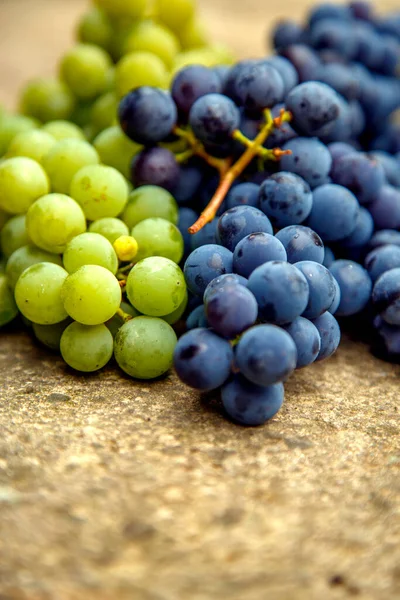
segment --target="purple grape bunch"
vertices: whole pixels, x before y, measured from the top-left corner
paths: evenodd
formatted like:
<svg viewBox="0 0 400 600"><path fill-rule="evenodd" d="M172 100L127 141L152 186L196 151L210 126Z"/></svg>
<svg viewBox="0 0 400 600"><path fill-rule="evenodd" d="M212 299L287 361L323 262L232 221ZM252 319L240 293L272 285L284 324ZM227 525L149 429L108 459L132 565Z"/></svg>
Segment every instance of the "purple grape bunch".
<svg viewBox="0 0 400 600"><path fill-rule="evenodd" d="M400 104L400 11L381 17L370 3L358 0L345 5L323 4L313 7L304 26L287 19L279 22L272 35L275 54L258 59L242 61L228 68L187 66L176 75L169 93L151 88L134 90L122 101L119 113L121 126L130 138L146 147L132 165L133 184L162 184L177 198L180 208L179 227L185 241L184 273L190 294L185 333L179 338L174 357L175 370L183 383L202 392L219 389L227 416L242 425L260 425L275 415L284 400L284 383L294 370L330 357L340 344L341 328L350 323L369 328L373 351L394 362L400 358L400 126L393 117ZM229 166L241 164L251 148L254 155L231 180ZM187 229L206 211L205 226L192 236ZM266 137L259 138L270 118L275 120Z"/></svg>

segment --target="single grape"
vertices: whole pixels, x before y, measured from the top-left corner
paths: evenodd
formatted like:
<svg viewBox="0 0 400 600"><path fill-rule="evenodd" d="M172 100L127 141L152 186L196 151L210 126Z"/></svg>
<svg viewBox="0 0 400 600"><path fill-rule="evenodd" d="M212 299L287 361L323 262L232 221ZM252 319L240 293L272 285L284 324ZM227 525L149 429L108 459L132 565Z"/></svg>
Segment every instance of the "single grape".
<svg viewBox="0 0 400 600"><path fill-rule="evenodd" d="M233 257L233 271L244 277L248 278L255 269L266 262L275 260L282 261L287 261L287 256L286 251L282 243L275 237L267 233L260 232L250 234L241 240L235 247Z"/></svg>
<svg viewBox="0 0 400 600"><path fill-rule="evenodd" d="M371 238L374 228L374 222L369 210L363 207L359 207L355 228L349 236L340 240L341 246L347 248L353 248L365 246Z"/></svg>
<svg viewBox="0 0 400 600"><path fill-rule="evenodd" d="M76 97L80 99L91 99L106 91L108 82L108 72L111 67L111 60L108 54L101 48L92 44L87 44L81 43L69 50L63 57L60 64L60 72L61 78L67 85Z"/></svg>
<svg viewBox="0 0 400 600"><path fill-rule="evenodd" d="M176 334L170 325L162 319L145 316L140 316L125 323L119 330L116 336L114 348L115 359L122 370L133 377L140 379L153 379L166 373L172 365L173 359L173 354L177 341Z"/></svg>
<svg viewBox="0 0 400 600"><path fill-rule="evenodd" d="M340 185L330 184L326 184L316 188L313 193L313 203L311 212L307 221L308 226L319 234L324 241L336 241L348 237L355 229L357 222L359 207L357 199L348 189Z"/></svg>
<svg viewBox="0 0 400 600"><path fill-rule="evenodd" d="M370 299L372 288L372 284L371 279L368 273L361 265L349 260L335 260L330 267L330 271L338 283L341 293L341 300L335 314L339 316L349 316L357 313L364 309Z"/></svg>
<svg viewBox="0 0 400 600"><path fill-rule="evenodd" d="M258 200L260 188L260 186L254 183L248 182L244 182L234 186L230 191L227 196L226 201L226 208L229 209L239 206L244 205L251 206L255 208L259 208L259 204Z"/></svg>
<svg viewBox="0 0 400 600"><path fill-rule="evenodd" d="M61 296L61 291L68 274L64 269L56 264L44 262L42 263L34 264L23 271L18 280L15 289L15 297L16 303L20 311L26 318L35 323L46 325L54 324L64 320L68 315L64 308Z"/></svg>
<svg viewBox="0 0 400 600"><path fill-rule="evenodd" d="M242 425L249 426L258 426L273 418L280 409L283 403L284 395L284 388L282 383L266 386L259 386L249 381L244 377L240 375L236 375L222 387L221 394L223 406L228 416L234 421Z"/></svg>
<svg viewBox="0 0 400 600"><path fill-rule="evenodd" d="M178 207L172 195L167 191L156 186L148 185L134 190L129 196L128 202L121 216L122 219L130 229L134 227L140 222L146 219L153 218L161 218L170 222L176 225L178 221Z"/></svg>
<svg viewBox="0 0 400 600"><path fill-rule="evenodd" d="M20 100L20 111L25 115L35 118L44 123L58 119L68 119L72 114L75 104L75 98L64 82L58 80L54 78L42 78L33 78L24 88Z"/></svg>
<svg viewBox="0 0 400 600"><path fill-rule="evenodd" d="M96 220L91 223L88 230L89 232L99 234L106 238L112 245L115 240L121 236L129 235L129 230L127 226L121 219L109 217Z"/></svg>
<svg viewBox="0 0 400 600"><path fill-rule="evenodd" d="M267 386L283 381L289 376L296 367L297 359L297 349L292 337L282 328L271 325L257 325L244 333L236 347L235 362L241 373L249 380L256 385Z"/></svg>
<svg viewBox="0 0 400 600"><path fill-rule="evenodd" d="M349 189L358 199L361 204L366 204L374 200L385 181L384 171L382 165L377 161L362 153L347 154L336 160L333 164L331 175L333 182Z"/></svg>
<svg viewBox="0 0 400 600"><path fill-rule="evenodd" d="M179 41L173 32L162 25L149 20L137 22L133 27L130 34L127 39L125 45L125 53L129 53L139 51L148 52L155 55L162 60L167 68L171 68L174 60L179 51Z"/></svg>
<svg viewBox="0 0 400 600"><path fill-rule="evenodd" d="M60 351L60 345L61 337L65 330L71 323L71 319L68 318L56 324L48 325L42 325L35 323L32 324L33 331L36 338L39 341L44 345L54 351Z"/></svg>
<svg viewBox="0 0 400 600"><path fill-rule="evenodd" d="M284 150L291 150L291 154L282 156L280 163L282 170L291 172L300 176L309 184L312 189L324 183L330 172L332 161L328 148L316 138L302 138L298 137L286 142L283 147Z"/></svg>
<svg viewBox="0 0 400 600"><path fill-rule="evenodd" d="M272 37L273 45L275 49L279 50L288 46L301 42L303 34L303 30L299 24L294 21L290 19L280 19L274 28Z"/></svg>
<svg viewBox="0 0 400 600"><path fill-rule="evenodd" d="M8 283L11 289L14 289L21 274L29 267L38 263L53 263L57 265L62 266L61 258L58 255L49 253L34 246L30 245L26 245L21 247L14 251L7 261L6 272Z"/></svg>
<svg viewBox="0 0 400 600"><path fill-rule="evenodd" d="M118 259L113 247L107 239L96 233L82 233L71 240L67 245L64 251L63 258L64 267L70 274L75 272L81 267L85 265L99 265L109 270L111 273L116 274L118 267Z"/></svg>
<svg viewBox="0 0 400 600"><path fill-rule="evenodd" d="M154 185L172 191L178 183L179 179L179 165L174 155L170 150L160 147L153 147L142 151L135 156L132 162L131 169L131 180L135 187L147 185Z"/></svg>
<svg viewBox="0 0 400 600"><path fill-rule="evenodd" d="M379 190L373 200L368 206L368 208L374 221L375 229L386 229L391 228L396 229L400 228L400 189L387 185L383 185Z"/></svg>
<svg viewBox="0 0 400 600"><path fill-rule="evenodd" d="M206 304L213 294L220 291L226 287L231 287L234 285L241 285L247 288L247 279L239 275L233 273L231 274L225 274L214 278L207 286L204 293L203 298L203 302Z"/></svg>
<svg viewBox="0 0 400 600"><path fill-rule="evenodd" d="M113 35L113 29L111 21L105 13L98 7L93 7L83 15L78 24L77 33L77 39L81 42L98 46L105 50L109 50L111 46Z"/></svg>
<svg viewBox="0 0 400 600"><path fill-rule="evenodd" d="M1 327L9 323L16 317L18 313L18 309L14 299L14 296L8 284L6 276L0 272L0 327Z"/></svg>
<svg viewBox="0 0 400 600"><path fill-rule="evenodd" d="M370 252L365 258L364 265L368 272L373 283L385 272L391 269L400 267L400 247L393 244L388 244L381 246L379 246Z"/></svg>
<svg viewBox="0 0 400 600"><path fill-rule="evenodd" d="M173 31L179 32L181 28L191 20L193 19L195 12L195 4L194 0L156 0L155 5L155 9L158 16L162 23L163 23Z"/></svg>
<svg viewBox="0 0 400 600"><path fill-rule="evenodd" d="M50 189L48 177L40 164L30 158L22 157L16 157L4 160L0 165L0 207L11 214L21 214L26 212L34 201L48 193Z"/></svg>
<svg viewBox="0 0 400 600"><path fill-rule="evenodd" d="M294 225L302 222L307 218L311 211L313 202L313 198L310 187L306 181L297 175L290 173L281 172L272 175L262 183L259 193L259 207L268 217L274 226L280 228L290 225Z"/></svg>
<svg viewBox="0 0 400 600"><path fill-rule="evenodd" d="M141 150L141 146L126 137L119 126L114 126L108 128L103 131L94 139L93 144L99 156L102 163L118 170L125 178L129 179L131 163L134 156Z"/></svg>
<svg viewBox="0 0 400 600"><path fill-rule="evenodd" d="M49 194L44 196L32 204L27 214L27 218L26 223L28 235L35 245L42 249L52 253L58 254L63 252L68 242L77 235L86 231L86 220L83 212L78 203L68 196L61 194Z"/></svg>
<svg viewBox="0 0 400 600"><path fill-rule="evenodd" d="M242 106L246 111L258 113L265 108L269 108L284 100L285 85L283 79L277 70L267 61L249 61L238 70L235 77L230 77L230 91L229 95L237 105Z"/></svg>
<svg viewBox="0 0 400 600"><path fill-rule="evenodd" d="M82 208L87 219L94 220L109 217L115 217L121 213L124 209L128 199L128 187L125 178L114 168L102 165L89 165L79 170L72 179L70 189L70 195Z"/></svg>
<svg viewBox="0 0 400 600"><path fill-rule="evenodd" d="M129 92L122 100L119 107L119 119L122 129L129 138L139 144L151 145L161 141L170 135L176 123L177 117L177 109L170 95L165 91L155 88L147 86L143 86Z"/></svg>
<svg viewBox="0 0 400 600"><path fill-rule="evenodd" d="M85 325L97 325L105 322L113 316L119 307L121 302L121 290L118 281L110 271L101 266L95 265L86 265L81 267L76 271L68 276L62 288L61 297L66 311L73 319Z"/></svg>
<svg viewBox="0 0 400 600"><path fill-rule="evenodd" d="M221 92L221 85L219 77L212 69L199 65L190 65L178 71L173 80L171 86L171 91L172 97L178 109L181 119L186 120L192 106L197 99L207 94Z"/></svg>
<svg viewBox="0 0 400 600"><path fill-rule="evenodd" d="M192 252L187 259L184 266L184 271L186 283L190 291L195 295L202 296L207 286L214 278L227 273L232 273L233 268L232 264L233 258L233 254L228 249L214 244L210 244L199 247Z"/></svg>
<svg viewBox="0 0 400 600"><path fill-rule="evenodd" d="M341 333L339 325L334 316L329 312L325 312L316 319L312 321L320 334L321 342L321 348L316 361L324 360L332 355L337 349L339 345L341 337Z"/></svg>
<svg viewBox="0 0 400 600"><path fill-rule="evenodd" d="M30 240L26 228L26 215L19 215L13 217L8 220L0 232L0 247L3 254L8 259L13 253L17 249L28 244Z"/></svg>
<svg viewBox="0 0 400 600"><path fill-rule="evenodd" d="M48 122L42 127L42 131L50 135L58 141L61 141L67 139L75 139L85 141L85 136L83 130L75 124L68 121L62 120L53 120Z"/></svg>
<svg viewBox="0 0 400 600"><path fill-rule="evenodd" d="M109 15L112 17L123 18L139 19L144 16L147 6L146 0L94 0L95 4Z"/></svg>
<svg viewBox="0 0 400 600"><path fill-rule="evenodd" d="M308 260L295 263L295 267L301 271L306 278L309 288L309 298L307 306L302 316L310 319L314 319L330 308L335 298L336 289L333 277L329 270L321 264Z"/></svg>
<svg viewBox="0 0 400 600"><path fill-rule="evenodd" d="M258 303L261 317L266 321L278 324L284 324L289 323L302 314L307 306L309 298L309 288L307 280L301 271L294 266L286 262L280 261L270 261L262 265L253 271L249 278L248 287L255 296Z"/></svg>
<svg viewBox="0 0 400 600"><path fill-rule="evenodd" d="M176 310L181 304L185 298L186 290L185 281L181 269L172 261L163 257L156 256L144 259L137 263L130 272L127 279L126 288L126 293L131 304L140 312L148 316L161 317L169 314Z"/></svg>
<svg viewBox="0 0 400 600"><path fill-rule="evenodd" d="M304 44L297 42L279 50L279 54L288 60L295 67L300 82L315 80L318 78L321 67L322 67L320 59L315 51Z"/></svg>
<svg viewBox="0 0 400 600"><path fill-rule="evenodd" d="M264 61L275 68L280 75L283 81L284 85L284 96L286 96L290 90L294 88L298 84L299 80L297 72L295 68L289 60L281 56L277 55L274 55L269 57Z"/></svg>
<svg viewBox="0 0 400 600"><path fill-rule="evenodd" d="M302 368L314 362L317 358L321 349L321 338L318 330L310 320L302 317L298 317L291 323L283 327L287 333L291 336L296 346L297 352L297 358L296 369Z"/></svg>
<svg viewBox="0 0 400 600"><path fill-rule="evenodd" d="M39 122L34 119L33 118L21 115L5 115L0 121L0 158L6 153L8 148L14 137L18 134L25 131L36 129L40 126Z"/></svg>
<svg viewBox="0 0 400 600"><path fill-rule="evenodd" d="M60 344L60 348L63 359L69 366L78 371L87 372L91 372L96 371L104 367L109 361L113 354L113 339L112 335L106 326L102 324L91 326L81 324L77 322L73 322L66 328L61 337Z"/></svg>
<svg viewBox="0 0 400 600"><path fill-rule="evenodd" d="M245 287L239 284L226 285L208 295L207 301L205 305L206 313L206 317L209 324L216 333L227 339L234 339L244 331L256 323L258 312L258 307L257 302L253 294Z"/></svg>
<svg viewBox="0 0 400 600"><path fill-rule="evenodd" d="M178 228L173 224L165 219L157 218L150 218L139 222L132 230L131 234L136 240L139 246L138 253L136 257L137 261L153 256L158 256L167 258L175 263L179 263L183 256L184 248L184 244L182 236Z"/></svg>
<svg viewBox="0 0 400 600"><path fill-rule="evenodd" d="M216 389L223 385L229 376L233 359L233 352L230 344L211 331L203 328L196 328L186 333L179 339L174 352L174 366L179 378L187 385L197 390L206 391Z"/></svg>
<svg viewBox="0 0 400 600"><path fill-rule="evenodd" d="M8 148L6 158L20 157L24 157L32 159L41 164L44 158L56 143L56 139L50 134L42 130L29 130L31 131L22 132L14 137Z"/></svg>
<svg viewBox="0 0 400 600"><path fill-rule="evenodd" d="M60 141L52 148L43 161L43 165L50 179L52 190L57 193L64 194L69 194L71 183L76 173L85 166L96 165L99 163L99 157L95 149L89 143L76 139L65 139Z"/></svg>
<svg viewBox="0 0 400 600"><path fill-rule="evenodd" d="M303 83L297 86L290 91L286 99L286 103L287 109L293 114L292 126L303 135L311 136L317 134L319 129L335 121L339 115L339 105L337 93L330 86L323 83L310 81Z"/></svg>
<svg viewBox="0 0 400 600"><path fill-rule="evenodd" d="M276 234L276 238L283 244L287 254L287 261L292 264L304 260L308 260L320 263L323 263L325 254L324 244L318 234L308 227L297 225L292 225L282 229Z"/></svg>
<svg viewBox="0 0 400 600"><path fill-rule="evenodd" d="M152 53L143 51L135 51L125 55L121 58L116 67L115 76L115 86L118 97L121 98L133 92L131 91L144 86L152 86L152 89L157 88L166 88L168 84L168 72L164 63L159 57ZM135 141L140 141L135 138L131 138Z"/></svg>
<svg viewBox="0 0 400 600"><path fill-rule="evenodd" d="M184 50L197 50L200 48L207 48L209 45L208 33L203 23L198 21L195 17L185 22L185 24L176 33L179 39L181 45ZM221 75L218 71L222 72L225 66L226 65L219 65L214 68L222 81Z"/></svg>
<svg viewBox="0 0 400 600"><path fill-rule="evenodd" d="M189 123L196 137L203 143L219 145L230 141L233 131L239 128L240 120L240 114L238 109L230 98L221 94L213 93L202 96L196 100L190 110L189 117Z"/></svg>
<svg viewBox="0 0 400 600"><path fill-rule="evenodd" d="M218 225L217 234L219 242L228 249L233 251L238 243L244 238L250 234L259 232L263 232L272 235L273 231L272 226L267 216L258 209L251 206L242 205L228 210L219 218Z"/></svg>

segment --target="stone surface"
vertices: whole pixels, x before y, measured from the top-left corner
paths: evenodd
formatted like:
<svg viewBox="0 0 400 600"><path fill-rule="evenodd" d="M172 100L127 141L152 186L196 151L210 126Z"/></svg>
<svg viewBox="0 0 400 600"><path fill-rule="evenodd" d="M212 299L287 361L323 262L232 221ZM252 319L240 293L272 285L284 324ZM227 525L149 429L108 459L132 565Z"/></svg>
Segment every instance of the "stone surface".
<svg viewBox="0 0 400 600"><path fill-rule="evenodd" d="M364 345L345 339L334 358L296 373L287 384L284 408L271 423L261 428L245 429L225 420L216 394L202 397L182 386L173 375L153 383L131 381L113 366L95 375L76 375L57 356L34 344L28 334L10 330L0 334L0 600L310 600L331 599L390 600L400 598L400 515L399 368L375 359ZM3 35L0 42L1 95L8 103L25 76L51 70L60 50L70 42L68 30L84 3L35 0L35 28L30 24L32 0L7 1L0 4ZM300 12L302 3L263 5L257 0L246 3L204 0L201 7L212 28L247 56L260 51L262 40L256 38L271 14Z"/></svg>

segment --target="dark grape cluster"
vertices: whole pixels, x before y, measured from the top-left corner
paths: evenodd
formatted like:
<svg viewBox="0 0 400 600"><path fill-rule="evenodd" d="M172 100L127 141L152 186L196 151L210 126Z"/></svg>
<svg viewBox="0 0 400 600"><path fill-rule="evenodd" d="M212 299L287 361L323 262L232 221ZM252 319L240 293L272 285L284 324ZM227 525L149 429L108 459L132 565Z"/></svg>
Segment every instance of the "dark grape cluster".
<svg viewBox="0 0 400 600"><path fill-rule="evenodd" d="M393 114L400 106L400 12L380 17L369 3L358 1L345 6L321 4L312 9L304 26L289 20L279 22L273 33L274 55L255 60L243 60L229 68L185 67L174 77L170 94L151 88L133 90L120 105L120 125L135 142L148 144L132 165L133 183L159 184L164 178L181 207L178 226L185 240L184 274L190 295L187 331L179 340L174 353L174 367L184 383L202 392L220 388L226 413L234 420L245 425L261 425L281 408L284 396L283 383L295 369L332 356L339 344L341 333L337 318L370 324L381 351L390 359L400 358L400 133ZM143 97L150 119L142 118ZM147 154L157 153L149 170Z"/></svg>

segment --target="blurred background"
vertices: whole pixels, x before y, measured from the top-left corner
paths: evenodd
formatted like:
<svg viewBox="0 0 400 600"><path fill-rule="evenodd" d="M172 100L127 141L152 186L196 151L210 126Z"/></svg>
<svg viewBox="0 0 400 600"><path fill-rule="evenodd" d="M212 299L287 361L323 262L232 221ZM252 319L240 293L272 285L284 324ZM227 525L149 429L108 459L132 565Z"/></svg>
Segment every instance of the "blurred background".
<svg viewBox="0 0 400 600"><path fill-rule="evenodd" d="M89 0L0 0L0 102L11 108L14 106L18 92L27 79L40 75L47 75L54 72L60 55L71 46L77 22L89 4ZM308 8L317 2L309 0L212 0L198 0L199 11L212 40L228 44L238 57L262 55L266 50L267 33L275 21L281 17L286 17L303 19ZM382 12L391 8L398 7L398 0L384 0L376 4L378 10Z"/></svg>

